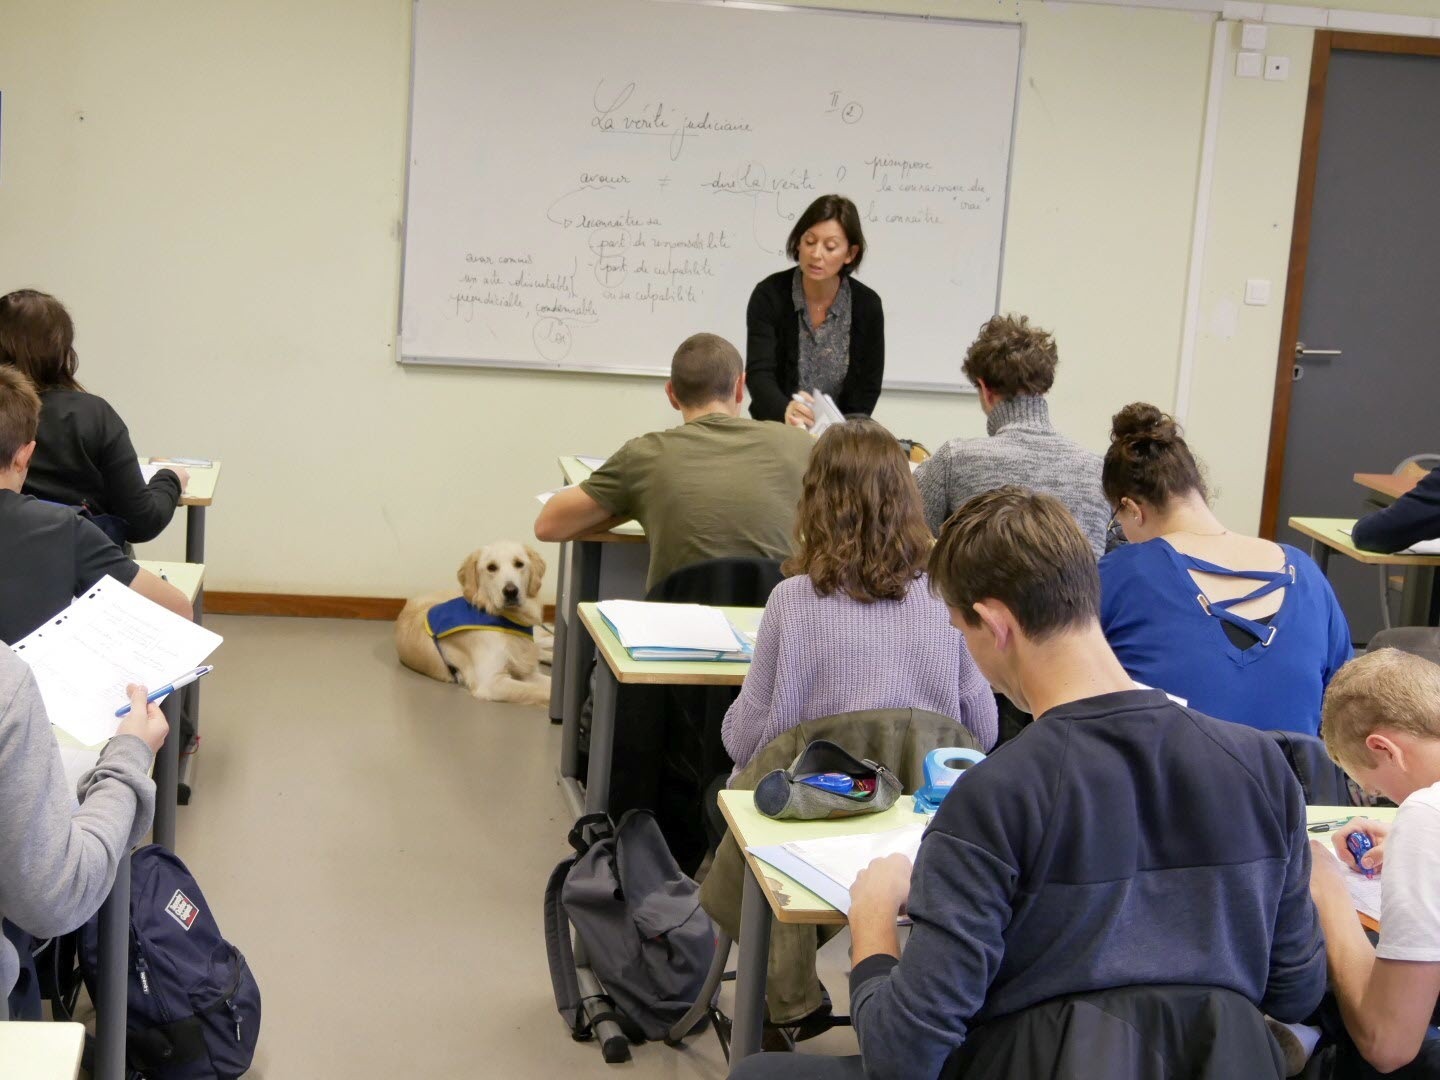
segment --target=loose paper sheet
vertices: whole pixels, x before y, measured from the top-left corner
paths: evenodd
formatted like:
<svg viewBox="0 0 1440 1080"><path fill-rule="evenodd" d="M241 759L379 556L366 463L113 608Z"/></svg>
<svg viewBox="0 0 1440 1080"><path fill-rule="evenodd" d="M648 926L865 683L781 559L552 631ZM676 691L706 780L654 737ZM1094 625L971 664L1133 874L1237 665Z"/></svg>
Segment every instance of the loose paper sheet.
<svg viewBox="0 0 1440 1080"><path fill-rule="evenodd" d="M223 640L219 635L165 609L108 576L11 649L32 668L51 723L64 730L85 746L96 746L111 737L120 723L114 712L127 703L126 684L134 682L153 689L165 685L202 663Z"/></svg>

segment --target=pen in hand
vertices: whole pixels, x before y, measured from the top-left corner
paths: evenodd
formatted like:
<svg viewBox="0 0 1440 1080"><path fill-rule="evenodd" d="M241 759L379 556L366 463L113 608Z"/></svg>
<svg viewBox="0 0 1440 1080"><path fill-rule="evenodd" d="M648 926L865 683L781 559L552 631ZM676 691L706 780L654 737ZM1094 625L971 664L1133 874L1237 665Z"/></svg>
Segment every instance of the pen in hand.
<svg viewBox="0 0 1440 1080"><path fill-rule="evenodd" d="M146 703L152 703L175 691L187 686L213 671L213 665L203 665L173 680L171 683L152 692L146 698ZM114 712L117 718L123 717L130 713L132 707L127 704Z"/></svg>

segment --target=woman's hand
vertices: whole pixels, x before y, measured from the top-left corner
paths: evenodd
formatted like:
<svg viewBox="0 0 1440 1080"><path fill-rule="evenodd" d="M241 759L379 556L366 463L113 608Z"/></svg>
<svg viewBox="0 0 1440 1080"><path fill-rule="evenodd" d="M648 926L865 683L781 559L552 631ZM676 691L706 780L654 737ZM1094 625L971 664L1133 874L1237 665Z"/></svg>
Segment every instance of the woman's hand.
<svg viewBox="0 0 1440 1080"><path fill-rule="evenodd" d="M812 408L813 398L809 393L802 391L796 395L804 401L799 401L792 398L786 407L784 415L784 422L789 425L809 429L814 425L815 419Z"/></svg>

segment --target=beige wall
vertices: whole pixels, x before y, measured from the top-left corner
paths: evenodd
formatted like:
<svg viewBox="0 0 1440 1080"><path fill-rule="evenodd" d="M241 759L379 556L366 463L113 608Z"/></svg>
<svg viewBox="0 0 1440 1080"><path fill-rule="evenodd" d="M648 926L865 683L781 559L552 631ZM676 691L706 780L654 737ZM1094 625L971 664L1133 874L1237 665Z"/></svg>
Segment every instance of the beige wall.
<svg viewBox="0 0 1440 1080"><path fill-rule="evenodd" d="M211 588L402 596L449 580L464 551L494 536L529 536L537 492L555 484L557 453L606 453L631 434L671 422L658 382L620 377L401 368L394 362L409 56L409 0L73 2L9 0L0 45L3 139L0 149L0 290L34 284L65 298L77 320L82 379L118 407L143 450L218 457L227 463L208 537ZM1057 3L888 0L894 11L1024 19L1027 33L1002 303L1056 329L1063 361L1052 407L1062 428L1099 450L1113 409L1139 397L1174 405L1214 19L1199 14ZM1292 57L1290 82L1237 81L1227 63L1193 387L1192 429L1233 527L1256 526L1311 32L1273 27L1270 51ZM896 432L931 444L984 430L975 399L889 393L876 414ZM1268 309L1238 306L1245 277L1269 277L1276 297ZM144 554L178 552L178 525Z"/></svg>

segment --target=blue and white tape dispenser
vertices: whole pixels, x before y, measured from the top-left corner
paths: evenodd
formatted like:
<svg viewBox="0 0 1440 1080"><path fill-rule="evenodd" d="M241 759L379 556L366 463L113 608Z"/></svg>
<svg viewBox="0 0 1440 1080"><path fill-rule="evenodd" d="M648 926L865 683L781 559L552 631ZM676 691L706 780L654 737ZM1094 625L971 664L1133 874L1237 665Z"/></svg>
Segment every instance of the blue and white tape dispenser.
<svg viewBox="0 0 1440 1080"><path fill-rule="evenodd" d="M918 813L933 813L937 811L941 802L954 784L966 770L985 758L985 753L968 748L950 747L933 750L926 757L923 764L925 785L914 794L914 810Z"/></svg>

